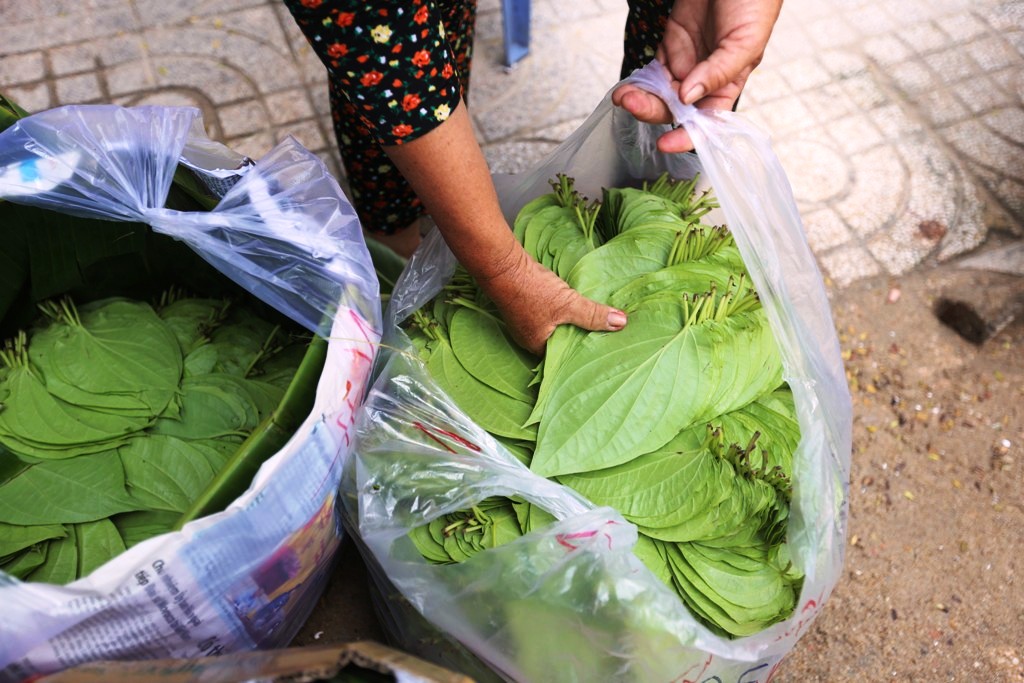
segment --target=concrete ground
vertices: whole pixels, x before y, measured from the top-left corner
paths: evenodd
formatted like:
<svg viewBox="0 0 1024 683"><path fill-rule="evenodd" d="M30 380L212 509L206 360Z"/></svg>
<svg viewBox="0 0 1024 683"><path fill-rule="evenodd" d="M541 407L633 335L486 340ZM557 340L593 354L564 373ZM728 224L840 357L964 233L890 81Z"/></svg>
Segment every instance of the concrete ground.
<svg viewBox="0 0 1024 683"><path fill-rule="evenodd" d="M873 333L880 349L897 331L920 356L909 359L920 374L941 373L948 381L976 359L1012 365L1021 358L1020 333L1000 338L1005 357L995 359L934 329L922 337L934 287L970 256L976 267L1022 273L1021 256L997 262L986 246L1020 244L1024 227L1024 2L1013 0L787 0L764 60L749 79L740 112L768 132L790 180L813 249L833 297L853 380L876 371L859 351ZM201 108L210 136L256 158L289 134L322 157L342 177L328 112L324 71L283 7L272 0L0 0L0 90L31 112L69 103L188 104ZM502 66L502 27L499 0L481 0L469 105L480 141L494 172L519 172L541 158L581 123L618 79L625 0L533 0L531 53L511 70ZM1024 621L1003 623L1005 638L958 654L986 680L1024 681ZM784 680L878 680L853 664L842 670L814 664L814 657L851 660L864 641L825 637L828 621L797 656L800 671L819 673ZM1021 541L1021 447L1024 431L1018 410L1004 427L1016 485L1009 493L1018 513L1000 517L992 538ZM883 455L871 416L873 393L858 384L854 469ZM916 315L864 315L865 307L895 303L904 290L903 305L917 301ZM303 638L339 636L318 628L337 619L312 623ZM934 358L936 347L959 364L955 373ZM954 680L954 674L912 676L901 680ZM334 598L358 607L360 596L351 593ZM1005 667L992 665L985 652L999 652ZM839 585L837 604L856 605ZM1007 400L1020 402L1021 394L1009 391ZM868 297L869 303L851 304L854 297Z"/></svg>

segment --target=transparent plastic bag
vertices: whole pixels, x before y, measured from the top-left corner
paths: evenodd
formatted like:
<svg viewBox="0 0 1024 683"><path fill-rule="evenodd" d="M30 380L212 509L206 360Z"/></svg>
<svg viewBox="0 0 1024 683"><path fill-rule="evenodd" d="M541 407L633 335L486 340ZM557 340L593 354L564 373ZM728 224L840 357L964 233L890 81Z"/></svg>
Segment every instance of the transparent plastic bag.
<svg viewBox="0 0 1024 683"><path fill-rule="evenodd" d="M783 355L784 377L793 389L802 437L794 458L794 490L787 536L795 565L805 573L803 588L793 616L754 635L730 640L715 635L692 617L681 601L632 554L637 529L612 509L594 506L571 490L534 475L451 402L430 377L398 324L440 290L455 268L452 257L435 233L416 254L396 287L385 321L386 354L357 425L357 446L346 476L345 519L358 533L380 593L380 609L402 646L476 676L521 681L766 681L821 609L840 574L844 551L852 410L824 284L806 242L788 182L765 137L737 115L682 109L676 115L694 138L698 154L664 155L655 151L654 140L668 127L640 124L610 103L610 93L581 128L537 166L521 174L494 178L509 223L526 202L550 190L548 182L559 172L571 176L582 195L599 198L601 187L636 184L668 170L676 178L691 178L698 170L714 190L768 315ZM559 522L455 565L428 564L406 536L409 530L493 496L519 496L553 514ZM655 62L629 79L656 93L667 82Z"/></svg>
<svg viewBox="0 0 1024 683"><path fill-rule="evenodd" d="M0 572L0 681L23 680L92 660L188 657L286 645L308 617L323 590L343 535L337 511L338 487L352 440L349 433L366 387L380 332L380 300L377 279L353 208L320 160L289 138L245 171L211 212L182 212L163 208L183 148L217 152L217 144L203 138L198 109L168 107L125 108L103 105L61 107L19 120L0 135L0 198L77 216L144 223L183 242L248 291L328 341L311 412L278 452L262 464L246 491L222 511L191 521L180 530L148 539L67 586L20 582Z"/></svg>
<svg viewBox="0 0 1024 683"><path fill-rule="evenodd" d="M354 210L322 162L293 139L287 138L242 175L211 212L182 212L163 208L184 148L210 148L210 140L197 140L199 111L189 107L151 107L125 108L112 105L64 106L21 119L0 135L0 198L82 217L141 222L188 245L238 284L308 329L327 337L338 302L355 297L371 322L377 320L379 288Z"/></svg>

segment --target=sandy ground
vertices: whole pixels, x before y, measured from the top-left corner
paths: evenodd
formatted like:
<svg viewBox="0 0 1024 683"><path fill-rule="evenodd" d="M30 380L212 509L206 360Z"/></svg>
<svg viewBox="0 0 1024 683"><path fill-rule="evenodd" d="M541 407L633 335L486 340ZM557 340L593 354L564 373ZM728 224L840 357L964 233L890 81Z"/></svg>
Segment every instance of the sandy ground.
<svg viewBox="0 0 1024 683"><path fill-rule="evenodd" d="M1024 449L1024 321L1018 321L979 347L968 342L939 322L933 312L936 297L954 288L987 288L986 274L960 270L950 264L935 268L923 268L904 278L863 281L833 293L833 310L855 406L848 551L843 573L821 615L778 670L774 683L912 681L1024 682ZM296 640L296 645L383 637L366 593L365 572L352 547L345 545L339 570L317 609Z"/></svg>

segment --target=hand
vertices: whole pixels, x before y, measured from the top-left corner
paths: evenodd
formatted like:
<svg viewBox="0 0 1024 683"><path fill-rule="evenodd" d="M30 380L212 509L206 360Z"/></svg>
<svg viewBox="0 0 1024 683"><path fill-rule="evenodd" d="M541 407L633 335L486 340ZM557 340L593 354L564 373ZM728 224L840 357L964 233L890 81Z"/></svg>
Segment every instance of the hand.
<svg viewBox="0 0 1024 683"><path fill-rule="evenodd" d="M665 33L654 57L667 67L672 77L672 85L683 102L704 109L731 110L751 72L760 62L781 7L781 0L676 0L666 24ZM641 121L649 123L673 123L667 105L657 97L630 84L617 88L612 97L613 104L624 108ZM683 127L664 133L658 142L658 150L667 153L684 152L693 149L692 142Z"/></svg>
<svg viewBox="0 0 1024 683"><path fill-rule="evenodd" d="M547 339L560 323L574 324L588 330L617 330L625 326L626 320L622 312L586 299L572 289L555 274L532 259L516 240L502 213L485 159L475 139L466 107L461 103L445 123L412 142L385 150L420 197L454 255L497 305L517 343L535 353L542 352Z"/></svg>
<svg viewBox="0 0 1024 683"><path fill-rule="evenodd" d="M524 348L536 354L542 354L548 338L559 324L568 323L593 331L617 331L626 326L626 314L616 309L587 299L571 288L553 272L541 265L517 244L505 260L509 262L495 276L485 279L477 278L479 285L497 305L515 341Z"/></svg>

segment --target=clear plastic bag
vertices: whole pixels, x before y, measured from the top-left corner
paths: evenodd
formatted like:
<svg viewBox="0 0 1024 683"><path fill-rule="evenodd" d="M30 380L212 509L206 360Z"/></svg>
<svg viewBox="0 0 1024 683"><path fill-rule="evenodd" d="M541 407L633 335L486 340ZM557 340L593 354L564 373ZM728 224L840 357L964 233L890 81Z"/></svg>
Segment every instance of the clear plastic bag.
<svg viewBox="0 0 1024 683"><path fill-rule="evenodd" d="M289 138L244 172L211 212L181 212L162 208L185 146L216 151L216 144L202 137L198 109L163 107L70 106L47 111L18 121L0 135L0 198L74 215L118 221L139 221L182 241L240 285L308 329L329 339L312 411L280 451L264 462L246 491L222 511L188 523L180 530L143 541L69 586L20 582L0 572L0 680L22 680L92 660L191 657L287 644L308 617L324 587L343 535L337 512L338 486L351 441L349 432L365 390L380 334L380 300L377 280L353 208L320 160Z"/></svg>
<svg viewBox="0 0 1024 683"><path fill-rule="evenodd" d="M682 109L676 114L694 140L698 154L666 155L655 152L654 141L667 127L640 124L610 103L610 93L586 122L544 161L524 173L494 179L509 222L527 201L550 190L547 182L558 173L569 174L583 195L598 198L602 187L635 184L667 170L676 178L691 178L699 170L714 189L767 313L783 354L785 378L793 389L802 436L794 461L794 492L787 535L794 562L806 576L793 617L753 635L729 641L712 633L693 618L680 600L631 553L638 532L613 509L593 506L571 490L534 475L455 406L432 380L397 324L436 294L453 272L453 260L436 233L413 258L395 290L385 323L386 356L357 423L357 447L346 477L354 496L345 498L346 521L356 528L381 594L381 608L402 646L480 677L524 681L766 681L822 607L839 576L844 552L852 410L824 284L807 244L788 182L765 137L737 115ZM517 495L554 514L558 523L454 565L428 565L406 536L410 529L493 496ZM631 81L659 93L667 81L657 62L632 75Z"/></svg>

